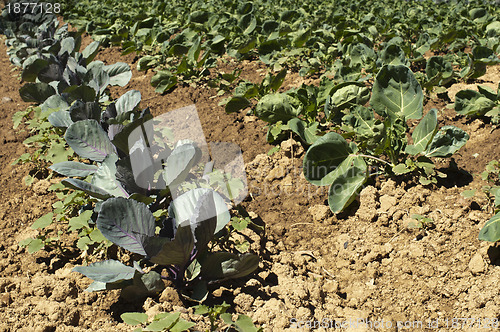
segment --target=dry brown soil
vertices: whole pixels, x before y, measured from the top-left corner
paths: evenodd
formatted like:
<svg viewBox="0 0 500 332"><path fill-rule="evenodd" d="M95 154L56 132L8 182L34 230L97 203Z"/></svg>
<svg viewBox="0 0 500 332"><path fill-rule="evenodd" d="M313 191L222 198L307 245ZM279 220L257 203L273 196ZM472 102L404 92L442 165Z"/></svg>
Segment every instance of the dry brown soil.
<svg viewBox="0 0 500 332"><path fill-rule="evenodd" d="M292 330L299 325L321 323L322 328L303 329L325 331L324 326L349 322L343 330L372 331L383 322L386 331L396 331L399 325L408 331L431 330L451 330L453 318L470 318L483 320L500 318L500 300L498 284L500 277L500 249L492 244L478 241L478 231L492 215L485 197L466 199L459 195L463 190L484 186L478 176L489 160L500 159L499 132L481 120L470 121L456 116L441 100L433 99L427 103L426 110L436 106L440 111L440 123L457 125L470 133L471 139L455 158L458 169L448 171L448 179L437 185L425 187L404 181L378 179L364 188L359 199L344 213L333 216L327 205L327 188L312 186L305 181L300 170L304 149L290 140L282 143L282 149L270 157L266 154L272 146L265 142L265 123L244 113L228 115L218 103L223 97L213 97L217 91L204 85L196 87L180 86L167 95L157 95L148 83L153 73L136 72L134 55L121 56L117 47L101 50L97 58L108 63L123 61L134 67L132 81L125 88L112 88L114 98L132 88L142 92L142 107L149 106L155 116L191 104L196 104L207 141L233 141L241 147L246 165L250 194L242 205L267 225L261 267L250 277L216 287L208 303L215 304L225 301L232 305L232 313L245 313L268 332ZM120 299L118 290L104 293L87 293L83 291L91 281L70 269L81 263L81 259L60 257L54 252L40 252L30 256L17 242L37 233L29 228L34 220L50 210L56 198L46 192L50 183L60 179L38 180L28 188L22 180L31 170L30 165L12 166L11 162L28 149L21 144L28 135L25 129L12 130L12 114L29 106L19 98L19 71L12 71L3 41L0 48L0 150L0 331L128 331L133 330L121 321L120 313L132 311L143 311L152 316L161 311L182 311L183 317L199 322L198 329L208 328L206 321L193 314L193 309L183 306L174 290L169 287L157 297L133 305ZM255 62L232 63L228 61L217 68L227 72L241 67L243 78L259 83L265 73L263 66ZM409 227L413 212L433 219L435 227L426 231ZM499 67L490 68L486 80L495 86L499 79ZM301 85L302 80L296 74L286 79L285 87ZM371 321L372 327L361 323L355 324L356 319ZM436 161L444 167L448 162ZM463 87L451 88L454 93Z"/></svg>

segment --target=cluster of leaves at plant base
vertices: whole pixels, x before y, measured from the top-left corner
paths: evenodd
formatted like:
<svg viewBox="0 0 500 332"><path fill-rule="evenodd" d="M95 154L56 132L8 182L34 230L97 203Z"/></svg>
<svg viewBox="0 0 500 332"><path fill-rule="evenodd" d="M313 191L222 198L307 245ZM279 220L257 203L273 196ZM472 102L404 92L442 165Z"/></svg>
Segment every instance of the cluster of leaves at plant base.
<svg viewBox="0 0 500 332"><path fill-rule="evenodd" d="M266 76L260 84L256 84L246 81L240 82L235 89L233 97L228 98L220 103L220 105L225 105L225 109L227 113L237 112L251 106L251 99L259 100L270 93L275 93L282 85L287 73L285 68L275 75L269 74ZM237 77L231 77L234 81Z"/></svg>
<svg viewBox="0 0 500 332"><path fill-rule="evenodd" d="M371 94L365 83L358 81L345 81L338 84L325 79L319 87L304 86L281 94L270 94L263 97L256 106L254 113L263 120L271 124L268 136L270 141L274 140L285 126L299 136L304 143L310 146L305 155L303 168L306 179L315 185L329 185L329 204L332 212L340 212L353 201L369 176L369 165L380 167L387 175L398 175L417 172L420 176L419 180L424 185L436 181L436 176L447 176L435 170L431 157L448 158L466 143L468 136L464 131L453 126L438 127L437 112L434 108L423 117L423 102L424 96L420 85L409 68L403 65L387 65L383 66L376 77ZM407 119L421 119L412 134L413 144L408 144L406 135L409 130L407 123ZM321 122L317 121L317 115L324 111ZM371 108L363 106L369 101ZM331 131L338 129L342 134Z"/></svg>
<svg viewBox="0 0 500 332"><path fill-rule="evenodd" d="M114 260L109 260L73 269L96 281L86 290L91 291L122 288L122 296L131 299L160 292L163 288L162 278L171 279L180 290L186 291L190 299L202 301L207 297L207 282L244 276L254 271L258 264L258 257L251 254L241 256L227 252L212 252L208 244L217 232L223 228L229 220L229 211L224 211L225 202L215 191L196 189L187 192L171 202L169 212L176 217L163 220L162 228L156 231L157 223L150 206L134 200L119 197L107 199L100 207L97 224L103 235L111 241L132 252L144 256L143 262L148 265L157 265L148 272L143 271L135 261L133 268ZM162 269L167 269L168 276L161 276ZM217 210L219 214L213 217L209 214ZM186 220L180 219L187 216Z"/></svg>
<svg viewBox="0 0 500 332"><path fill-rule="evenodd" d="M144 327L137 327L133 332L148 331L187 331L196 324L180 318L180 313L158 313L150 323L148 317L145 313L132 312L122 314L121 317L126 324L134 326L147 325ZM203 305L196 305L195 315L207 315L210 320L210 331L222 331L218 321L221 319L228 327L224 330L229 331L232 326L241 332L259 332L263 329L255 327L250 317L243 315L239 315L235 322L232 319L231 314L225 312L231 306L225 303L211 307Z"/></svg>
<svg viewBox="0 0 500 332"><path fill-rule="evenodd" d="M478 91L468 89L460 91L456 94L454 107L457 113L471 117L479 117L483 116L491 118L491 123L498 125L500 124L500 83L496 92L492 89L486 86L478 85Z"/></svg>
<svg viewBox="0 0 500 332"><path fill-rule="evenodd" d="M379 72L374 83L370 100L371 109L358 105L344 109L341 128L345 134L328 133L316 141L308 150L304 159L304 174L311 183L319 185L330 185L329 196L329 205L333 212L340 212L354 199L368 177L368 164L375 164L389 174L399 175L417 171L420 175L419 181L424 185L435 181L435 175L445 177L445 175L436 171L430 157L449 158L468 141L469 137L464 131L453 126L445 126L438 129L437 114L435 109L430 110L423 118L423 94L420 86L409 68L402 65L386 65ZM421 119L412 134L413 144L408 144L406 136L408 119ZM348 143L344 137L351 137L352 141ZM374 112L384 119L376 119Z"/></svg>
<svg viewBox="0 0 500 332"><path fill-rule="evenodd" d="M53 127L47 120L49 113L42 114L40 107L31 107L24 111L16 112L13 116L14 129L17 129L23 121L26 125L28 130L34 134L26 139L23 144L30 147L37 147L34 152L22 154L13 164L24 163L30 162L34 167L33 172L25 177L25 185L31 185L36 177L41 176L45 176L47 172L47 168L50 164L65 161L74 154L72 149L68 148L62 136L62 132L57 128Z"/></svg>
<svg viewBox="0 0 500 332"><path fill-rule="evenodd" d="M376 73L386 59L402 55L418 66L425 65L424 53L431 51L452 54L443 61L431 62L433 69L427 72L425 88L445 84L450 77L460 76L453 71L451 65L457 65L461 70L460 77L467 78L478 77L484 73L485 65L493 63L494 52L498 53L500 46L500 9L496 4L485 1L411 1L379 0L366 7L361 0L351 1L344 0L332 1L305 0L300 3L286 1L270 2L263 1L237 2L220 0L202 1L154 1L145 8L142 1L92 0L79 1L65 0L62 12L66 20L92 34L95 40L121 46L125 53L136 52L146 55L139 63L140 69L167 65L168 69L160 71L153 82L160 93L173 87L182 76L204 75L216 56L227 54L238 59L257 57L278 72L284 67L299 71L301 75L313 74L336 65L346 74ZM385 43L394 45L382 54L377 54L385 48L377 46ZM474 50L469 55L462 52L467 48ZM436 67L443 73L436 75Z"/></svg>
<svg viewBox="0 0 500 332"><path fill-rule="evenodd" d="M189 331L190 328L196 325L195 323L187 321L181 318L179 312L173 313L160 313L155 316L152 321L148 323L148 315L144 313L134 312L129 313L125 313L121 315L122 320L127 324L132 326L145 325L147 326L143 327L138 327L133 330L133 332L151 331L173 331L178 332L185 331Z"/></svg>

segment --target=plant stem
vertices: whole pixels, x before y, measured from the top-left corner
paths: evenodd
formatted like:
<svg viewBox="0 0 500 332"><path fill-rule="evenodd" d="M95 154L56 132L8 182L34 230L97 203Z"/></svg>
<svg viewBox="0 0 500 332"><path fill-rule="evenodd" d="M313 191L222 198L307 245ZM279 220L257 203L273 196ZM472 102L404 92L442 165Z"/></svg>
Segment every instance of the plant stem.
<svg viewBox="0 0 500 332"><path fill-rule="evenodd" d="M377 157L372 156L368 155L361 154L357 155L352 155L354 156L358 156L366 158L373 159L386 164L391 166L395 166L393 164L381 159Z"/></svg>

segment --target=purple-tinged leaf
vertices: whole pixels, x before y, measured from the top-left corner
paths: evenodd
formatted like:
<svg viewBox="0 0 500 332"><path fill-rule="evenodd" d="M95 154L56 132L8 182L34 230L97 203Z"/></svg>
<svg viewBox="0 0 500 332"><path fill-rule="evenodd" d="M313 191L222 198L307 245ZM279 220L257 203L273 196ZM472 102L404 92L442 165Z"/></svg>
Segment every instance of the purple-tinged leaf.
<svg viewBox="0 0 500 332"><path fill-rule="evenodd" d="M169 207L169 215L175 218L177 227L190 221L196 210L196 206L201 196L210 191L213 191L213 200L215 204L215 211L206 210L211 212L212 216L217 216L217 225L214 233L220 231L230 220L230 215L224 198L216 192L211 189L205 188L196 188L185 193L174 199L174 200Z"/></svg>
<svg viewBox="0 0 500 332"><path fill-rule="evenodd" d="M114 147L107 135L96 120L90 119L76 122L70 125L66 131L65 138L69 146L81 157L96 161L103 161L109 154L114 152Z"/></svg>
<svg viewBox="0 0 500 332"><path fill-rule="evenodd" d="M130 196L125 190L117 179L115 175L117 171L116 167L116 163L118 160L118 156L114 153L107 156L96 171L93 177L92 176L91 184L103 189L113 196L119 197L123 197L127 198Z"/></svg>
<svg viewBox="0 0 500 332"><path fill-rule="evenodd" d="M155 219L153 215L146 205L136 201L119 197L109 199L103 203L96 223L98 228L107 239L120 246L132 252L147 256L145 245L147 238L155 236Z"/></svg>
<svg viewBox="0 0 500 332"><path fill-rule="evenodd" d="M91 264L87 266L77 266L72 271L81 273L97 282L107 283L111 283L122 280L127 280L133 278L137 270L133 267L127 266L120 262L115 260L106 260L108 261L99 262Z"/></svg>
<svg viewBox="0 0 500 332"><path fill-rule="evenodd" d="M72 177L85 177L89 175L94 173L99 168L95 165L91 165L72 161L65 161L53 165L48 168L56 172L65 176Z"/></svg>
<svg viewBox="0 0 500 332"><path fill-rule="evenodd" d="M155 256L150 259L150 261L156 264L165 265L174 265L185 266L188 262L191 257L192 252L194 247L194 239L191 230L189 226L178 227L176 234L175 239L164 244L160 252Z"/></svg>
<svg viewBox="0 0 500 332"><path fill-rule="evenodd" d="M251 273L257 269L259 262L259 257L252 254L247 254L240 256L226 252L216 252L216 253L209 255L202 264L201 273L204 279L208 280L221 279L232 279L245 276Z"/></svg>
<svg viewBox="0 0 500 332"><path fill-rule="evenodd" d="M69 178L62 181L60 182L67 187L78 190L81 190L93 197L104 200L109 198L112 197L109 193L104 190L85 181L77 179Z"/></svg>

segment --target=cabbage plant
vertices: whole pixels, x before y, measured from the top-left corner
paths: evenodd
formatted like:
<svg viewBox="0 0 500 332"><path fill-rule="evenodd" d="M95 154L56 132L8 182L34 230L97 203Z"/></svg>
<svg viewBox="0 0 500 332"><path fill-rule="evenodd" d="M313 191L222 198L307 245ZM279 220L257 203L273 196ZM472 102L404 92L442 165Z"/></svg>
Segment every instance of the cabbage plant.
<svg viewBox="0 0 500 332"><path fill-rule="evenodd" d="M446 174L437 171L430 157L448 158L465 145L469 137L465 131L453 126L438 128L437 111L432 109L422 118L424 96L420 85L409 68L404 65L385 65L378 74L374 83L370 100L372 109L358 104L365 102L363 89L355 90L345 90L341 98L335 94L343 89L334 88L330 91L329 108L331 112L326 114L329 119L341 119L343 134L329 132L315 140L306 153L303 166L305 178L315 185L329 185L329 206L334 213L341 212L355 199L370 175L372 166L376 166L388 175L400 175L408 173L417 173L422 184L426 185L437 181L436 176L446 178ZM408 130L407 119L421 119L412 134L413 144L408 144L407 135ZM351 101L345 105L344 100Z"/></svg>
<svg viewBox="0 0 500 332"><path fill-rule="evenodd" d="M203 301L208 294L207 285L216 281L245 276L254 271L258 265L258 257L252 254L238 255L232 253L212 250L209 245L216 232L222 229L229 221L229 212L222 197L214 191L209 189L200 188L191 190L172 201L168 209L173 216L164 220L163 224L159 228L153 214L145 203L119 197L106 200L102 205L97 220L97 227L107 239L127 250L140 256L140 262L148 267L146 273L135 260L133 268L115 260L109 260L73 269L94 280L86 291L95 291L122 288L122 296L131 300L135 298L160 292L164 287L162 279L171 280L178 289L185 292L190 299Z"/></svg>
<svg viewBox="0 0 500 332"><path fill-rule="evenodd" d="M189 298L201 301L207 296L207 285L211 282L244 276L254 271L258 265L258 256L251 254L240 255L229 252L217 251L209 244L231 219L227 203L236 196L229 195L235 187L229 184L226 191L217 192L209 185L215 174L210 163L205 166L202 179L196 181L192 180L203 154L202 150L195 141L183 139L172 144L148 122L153 119L147 109L139 112L137 108L141 97L137 92L131 91L110 105L102 113L96 112L97 118L80 119L90 114L84 106L66 112L73 119L66 130L65 137L68 144L81 158L91 160L96 164L70 161L56 164L50 167L55 171L70 177L62 181L66 186L85 192L96 200L94 208L96 226L105 238L126 250L141 256L132 267L115 260L111 260L74 268L79 272L95 280L88 291L123 288L123 296L130 299L158 292L163 288L162 279L170 279L179 290L184 292Z"/></svg>

